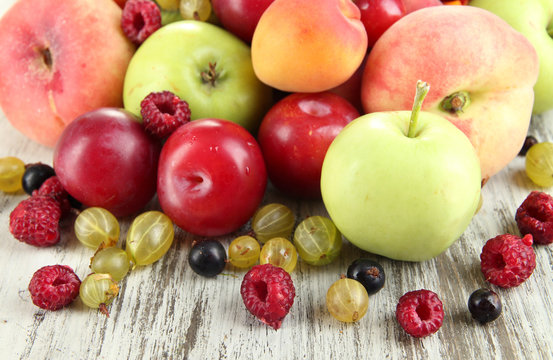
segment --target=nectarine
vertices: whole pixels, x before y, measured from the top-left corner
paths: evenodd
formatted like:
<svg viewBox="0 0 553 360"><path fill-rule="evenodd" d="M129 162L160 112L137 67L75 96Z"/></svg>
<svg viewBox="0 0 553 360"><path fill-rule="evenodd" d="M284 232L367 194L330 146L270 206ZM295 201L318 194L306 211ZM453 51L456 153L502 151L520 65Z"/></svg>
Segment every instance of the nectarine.
<svg viewBox="0 0 553 360"><path fill-rule="evenodd" d="M467 135L475 148L480 159L483 182L506 166L518 153L525 139L531 117L534 96L533 89L538 73L538 60L536 52L529 41L500 18L490 12L470 6L436 6L418 10L405 16L391 26L379 39L369 54L362 79L362 101L365 112L397 110L410 110L413 98L412 84L422 78L430 84L431 89L423 105L423 110L438 114L453 123Z"/></svg>
<svg viewBox="0 0 553 360"><path fill-rule="evenodd" d="M105 106L122 107L122 92L124 75L128 64L134 52L134 47L123 34L120 24L122 9L112 0L22 0L15 3L4 15L0 21L0 106L11 124L25 135L44 145L53 146L66 125L78 116L90 110Z"/></svg>
<svg viewBox="0 0 553 360"><path fill-rule="evenodd" d="M252 61L255 73L260 80L277 89L292 92L319 92L335 87L349 79L362 62L367 49L367 34L361 21L359 8L350 0L276 0L265 10L258 23L252 39Z"/></svg>

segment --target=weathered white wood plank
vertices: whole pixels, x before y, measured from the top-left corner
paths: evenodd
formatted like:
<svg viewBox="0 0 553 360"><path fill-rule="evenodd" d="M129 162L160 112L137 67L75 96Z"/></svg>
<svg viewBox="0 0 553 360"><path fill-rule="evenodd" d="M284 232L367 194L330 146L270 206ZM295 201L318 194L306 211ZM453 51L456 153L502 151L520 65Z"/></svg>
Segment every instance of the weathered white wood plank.
<svg viewBox="0 0 553 360"><path fill-rule="evenodd" d="M379 354L386 358L518 358L530 353L537 358L552 358L553 350L550 340L553 327L553 289L553 255L551 246L535 246L538 266L530 279L518 288L503 290L492 286L501 296L504 306L503 316L493 323L483 327L472 320L465 304L472 290L487 285L479 269L479 253L485 240L501 233L518 233L513 213L530 191L538 188L525 177L523 158L516 158L507 168L490 180L483 190L484 205L462 237L447 251L433 260L421 263L396 262L364 252L345 241L342 256L333 264L320 268L300 262L292 275L298 292L295 303L281 330L275 331L261 324L246 311L240 299L239 288L244 271L228 268L223 276L212 279L199 278L187 267L187 254L194 237L180 230L169 253L158 263L134 270L121 284L121 294L110 308L110 319L87 308L78 299L69 308L56 312L45 312L32 305L26 287L33 272L43 265L61 263L71 265L82 279L87 273L91 252L79 244L73 234L70 220L64 221L63 242L51 248L37 249L13 240L8 229L8 214L26 194L1 195L0 234L0 288L4 295L0 300L0 348L21 359L74 357L89 359L136 358L204 358L254 359L260 357L291 359L333 358L344 356L359 358ZM360 256L372 257L382 263L387 274L386 288L371 297L369 312L358 324L341 324L328 315L325 305L326 289L344 272L351 261ZM420 340L410 338L398 326L393 315L397 300L405 291L426 288L436 291L444 302L446 315L443 327L436 335ZM16 155L29 162L40 161L51 163L52 151L24 139L3 120L0 124L2 155ZM296 210L298 221L306 216L326 213L321 202L299 202L269 191L264 202L281 201ZM531 131L542 140L553 140L551 119L535 119ZM122 220L122 240L126 233L131 217ZM227 247L230 237L223 237L222 241ZM154 200L149 207L159 208Z"/></svg>
<svg viewBox="0 0 553 360"><path fill-rule="evenodd" d="M486 284L479 268L479 255L485 240L502 233L518 233L514 219L515 210L531 190L539 189L524 175L524 158L516 158L500 173L491 179L483 189L484 205L462 237L449 250L432 260L421 263L398 262L363 252L345 241L342 254L336 262L321 268L300 262L292 275L297 291L295 303L280 330L275 331L262 324L247 312L238 293L244 271L227 267L225 275L208 280L193 273L187 263L187 255L194 237L178 229L174 244L164 258L151 266L135 269L121 283L121 293L110 308L110 318L84 306L78 299L68 308L55 312L45 312L32 304L26 287L32 275L41 266L58 263L71 265L82 280L90 271L88 265L92 253L74 238L71 221L64 221L63 242L51 248L39 249L17 242L10 234L8 228L9 213L26 195L22 193L11 195L0 194L0 312L0 354L9 359L118 359L257 359L261 358L294 359L380 358L385 359L440 358L463 359L552 359L553 307L553 246L535 246L538 266L530 279L517 288L505 290ZM370 298L369 313L356 324L341 324L326 312L325 297L328 287L345 272L350 262L363 255L382 262L388 280L384 289ZM442 329L433 336L423 339L412 339L401 330L394 317L397 299L406 291L424 288L437 292L444 303L446 315ZM52 150L31 142L14 130L0 114L0 156L17 156L27 162L52 162ZM495 322L482 326L471 319L466 304L471 292L484 285L493 288L502 298L504 309L502 316ZM269 189L264 202L283 202L296 211L298 221L309 215L327 215L321 201L300 202L283 196ZM534 118L530 132L543 141L553 141L553 111L544 116ZM122 219L122 242L132 218ZM0 14L14 0L0 3ZM226 247L232 236L220 238ZM159 208L154 200L149 208ZM540 189L552 193L553 189Z"/></svg>

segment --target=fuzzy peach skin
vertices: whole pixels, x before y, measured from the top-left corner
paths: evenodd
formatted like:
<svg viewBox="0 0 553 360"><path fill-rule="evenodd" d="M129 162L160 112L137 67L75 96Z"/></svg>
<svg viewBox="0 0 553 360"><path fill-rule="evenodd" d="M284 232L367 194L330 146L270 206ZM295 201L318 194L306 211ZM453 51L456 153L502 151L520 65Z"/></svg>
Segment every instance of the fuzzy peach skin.
<svg viewBox="0 0 553 360"><path fill-rule="evenodd" d="M258 78L270 86L284 91L295 92L319 92L335 87L348 80L360 65L367 50L367 35L360 18L360 11L351 0L275 0L265 11L259 21L253 36L251 47L253 68Z"/></svg>
<svg viewBox="0 0 553 360"><path fill-rule="evenodd" d="M26 136L46 146L53 147L65 126L78 116L90 110L101 107L122 107L122 90L126 69L135 49L122 32L120 22L122 10L113 0L19 0L7 11L0 21L0 106L11 124Z"/></svg>
<svg viewBox="0 0 553 360"><path fill-rule="evenodd" d="M439 0L403 0L404 5L407 13L410 13L419 9L432 6L440 6L444 4Z"/></svg>
<svg viewBox="0 0 553 360"><path fill-rule="evenodd" d="M534 96L533 87L537 79L539 66L536 52L528 40L496 15L484 10L468 6L436 6L418 10L400 19L378 40L368 57L362 81L362 102L365 112L400 110L410 110L413 102L413 85L420 79L429 83L430 90L423 104L423 110L438 114L450 121L466 134L475 148L480 160L483 182L506 166L518 153L525 139L531 117ZM447 96L460 91L466 92L470 99L460 111L445 111L440 104Z"/></svg>

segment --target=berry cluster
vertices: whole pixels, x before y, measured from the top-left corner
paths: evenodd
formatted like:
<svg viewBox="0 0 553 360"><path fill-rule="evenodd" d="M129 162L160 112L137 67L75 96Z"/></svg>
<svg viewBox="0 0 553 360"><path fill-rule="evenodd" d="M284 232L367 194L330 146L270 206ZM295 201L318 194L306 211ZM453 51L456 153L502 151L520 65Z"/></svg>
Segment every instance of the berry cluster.
<svg viewBox="0 0 553 360"><path fill-rule="evenodd" d="M21 179L21 187L31 196L21 201L10 214L10 221L9 228L14 237L20 241L38 247L45 247L55 245L60 241L59 224L62 215L68 213L71 208L70 198L59 180L55 175L53 168L45 164L39 164L28 165Z"/></svg>

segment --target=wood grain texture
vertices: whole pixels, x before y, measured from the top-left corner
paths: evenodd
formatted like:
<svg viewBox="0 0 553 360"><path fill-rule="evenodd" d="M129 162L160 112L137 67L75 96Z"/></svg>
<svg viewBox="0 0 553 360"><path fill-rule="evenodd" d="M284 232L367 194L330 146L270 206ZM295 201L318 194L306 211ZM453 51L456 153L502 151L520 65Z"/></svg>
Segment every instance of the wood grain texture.
<svg viewBox="0 0 553 360"><path fill-rule="evenodd" d="M530 279L517 288L506 290L488 285L479 270L479 255L485 240L503 233L519 234L514 219L514 212L530 191L538 189L525 175L523 158L518 157L489 181L483 190L483 206L461 238L449 249L435 259L420 263L394 261L361 251L345 240L342 253L338 260L326 267L314 267L300 261L292 275L297 294L295 302L281 329L276 331L262 324L245 310L239 292L243 271L228 266L223 275L208 279L197 276L188 266L187 255L194 237L177 228L174 244L166 255L155 264L135 269L120 283L121 293L110 307L110 318L88 308L78 299L67 308L56 312L43 311L32 304L27 288L31 276L40 267L57 263L72 266L81 280L90 272L89 263L92 252L75 240L71 218L63 222L62 241L54 247L39 249L16 241L8 231L9 212L27 195L20 193L13 195L0 194L0 354L7 359L365 359L553 359L553 246L536 246L537 267ZM353 324L339 323L328 314L325 303L326 291L354 259L362 256L379 260L386 271L387 283L382 291L370 297L369 311L361 321ZM434 290L444 302L445 316L443 327L435 335L422 339L411 338L398 326L394 313L397 301L404 292L421 288ZM33 143L14 130L0 113L0 156L16 156L27 162L52 163L52 150ZM484 326L473 321L467 309L468 296L475 290L487 286L498 292L503 302L504 311L499 320ZM327 215L321 201L299 201L281 196L269 188L263 203L281 202L294 209L298 221L310 215ZM553 111L543 116L533 118L530 133L542 141L553 141ZM132 217L121 219L121 242L123 242ZM226 247L234 236L249 230L246 224L239 232L220 239ZM148 208L159 209L155 199ZM8 6L3 1L1 11ZM553 189L539 189L551 193Z"/></svg>

